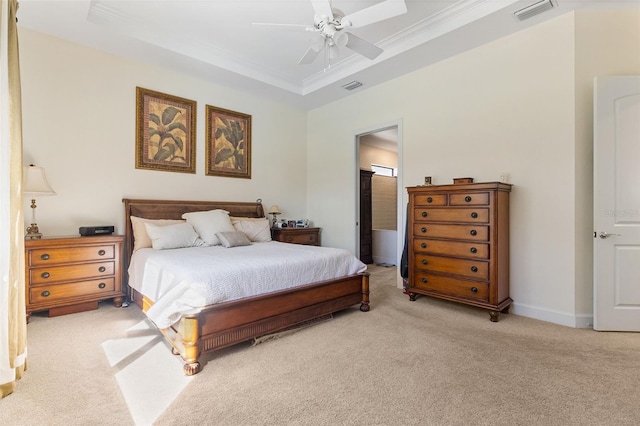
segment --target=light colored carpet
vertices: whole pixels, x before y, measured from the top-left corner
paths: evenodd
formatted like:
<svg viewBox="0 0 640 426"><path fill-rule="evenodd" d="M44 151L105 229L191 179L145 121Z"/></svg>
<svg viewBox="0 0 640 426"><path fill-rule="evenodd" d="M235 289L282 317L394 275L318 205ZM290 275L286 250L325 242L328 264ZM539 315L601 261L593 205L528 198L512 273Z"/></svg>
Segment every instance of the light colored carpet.
<svg viewBox="0 0 640 426"><path fill-rule="evenodd" d="M183 377L181 364L135 306L119 310L104 302L99 310L53 318L34 315L29 326L29 369L13 394L0 401L0 425L188 425L637 425L640 421L640 334L595 332L591 330L573 329L513 315L502 315L499 323L490 323L487 311L424 297L412 302L395 287L395 268L371 266L371 312L361 313L357 307L335 314L333 320L314 325L287 336L252 347L250 341L205 357L203 371L192 377Z"/></svg>

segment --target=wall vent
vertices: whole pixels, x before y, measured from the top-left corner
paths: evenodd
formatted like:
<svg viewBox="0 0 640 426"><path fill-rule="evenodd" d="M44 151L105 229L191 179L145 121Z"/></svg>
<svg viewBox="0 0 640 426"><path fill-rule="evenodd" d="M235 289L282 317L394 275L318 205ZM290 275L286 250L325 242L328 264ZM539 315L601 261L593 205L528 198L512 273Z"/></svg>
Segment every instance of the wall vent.
<svg viewBox="0 0 640 426"><path fill-rule="evenodd" d="M352 81L350 82L345 84L341 87L347 90L353 90L363 85L361 82L356 81Z"/></svg>
<svg viewBox="0 0 640 426"><path fill-rule="evenodd" d="M514 15L520 20L524 20L532 17L546 11L551 9L556 5L554 0L542 0L528 6L514 12Z"/></svg>

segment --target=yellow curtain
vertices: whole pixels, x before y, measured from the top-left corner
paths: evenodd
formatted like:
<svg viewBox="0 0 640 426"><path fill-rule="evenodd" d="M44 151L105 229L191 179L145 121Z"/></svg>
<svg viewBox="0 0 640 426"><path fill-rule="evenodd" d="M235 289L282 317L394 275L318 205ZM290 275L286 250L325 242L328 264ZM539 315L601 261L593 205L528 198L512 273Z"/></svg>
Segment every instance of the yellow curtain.
<svg viewBox="0 0 640 426"><path fill-rule="evenodd" d="M24 270L24 243L22 201L22 143L21 98L17 26L16 19L18 4L17 0L2 0L0 14L0 211L0 397L4 397L14 391L16 381L20 379L26 369L26 331Z"/></svg>

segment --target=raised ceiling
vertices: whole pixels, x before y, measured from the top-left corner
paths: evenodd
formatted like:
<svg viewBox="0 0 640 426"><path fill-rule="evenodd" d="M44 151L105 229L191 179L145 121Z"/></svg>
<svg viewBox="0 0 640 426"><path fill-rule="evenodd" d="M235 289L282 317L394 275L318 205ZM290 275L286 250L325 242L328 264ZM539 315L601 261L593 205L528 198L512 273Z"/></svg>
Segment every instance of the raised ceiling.
<svg viewBox="0 0 640 426"><path fill-rule="evenodd" d="M83 45L192 74L216 83L233 85L258 95L273 97L301 108L313 108L362 90L506 35L580 7L594 7L631 4L639 1L553 0L557 7L525 21L517 20L512 13L539 0L406 0L407 13L360 28L348 30L354 34L373 43L385 51L373 61L346 49L328 63L320 56L310 65L297 64L309 45L312 34L299 27L261 26L254 23L313 24L314 8L309 0L91 0L20 0L17 25ZM332 7L339 9L347 15L380 2L360 0L333 0ZM342 85L355 80L362 82L363 86L352 91L343 90Z"/></svg>

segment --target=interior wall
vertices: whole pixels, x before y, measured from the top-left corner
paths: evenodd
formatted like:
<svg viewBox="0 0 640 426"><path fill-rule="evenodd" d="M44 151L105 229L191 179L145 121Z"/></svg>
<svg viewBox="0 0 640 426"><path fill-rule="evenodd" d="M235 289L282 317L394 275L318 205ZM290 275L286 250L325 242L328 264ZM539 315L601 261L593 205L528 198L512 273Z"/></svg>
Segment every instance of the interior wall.
<svg viewBox="0 0 640 426"><path fill-rule="evenodd" d="M261 198L267 210L271 204L279 204L284 217L309 217L306 210L306 146L299 142L306 139L306 113L281 104L213 83L81 46L25 29L19 29L20 43L23 107L24 162L45 167L49 181L58 195L38 198L37 220L44 235L77 235L79 226L94 225L116 225L117 232L124 232L123 197L195 200L252 201ZM188 174L135 169L135 143L136 86L197 101L196 174ZM205 108L207 104L252 115L252 179L205 176ZM28 200L25 200L26 218L30 219ZM320 227L324 223L313 221Z"/></svg>

